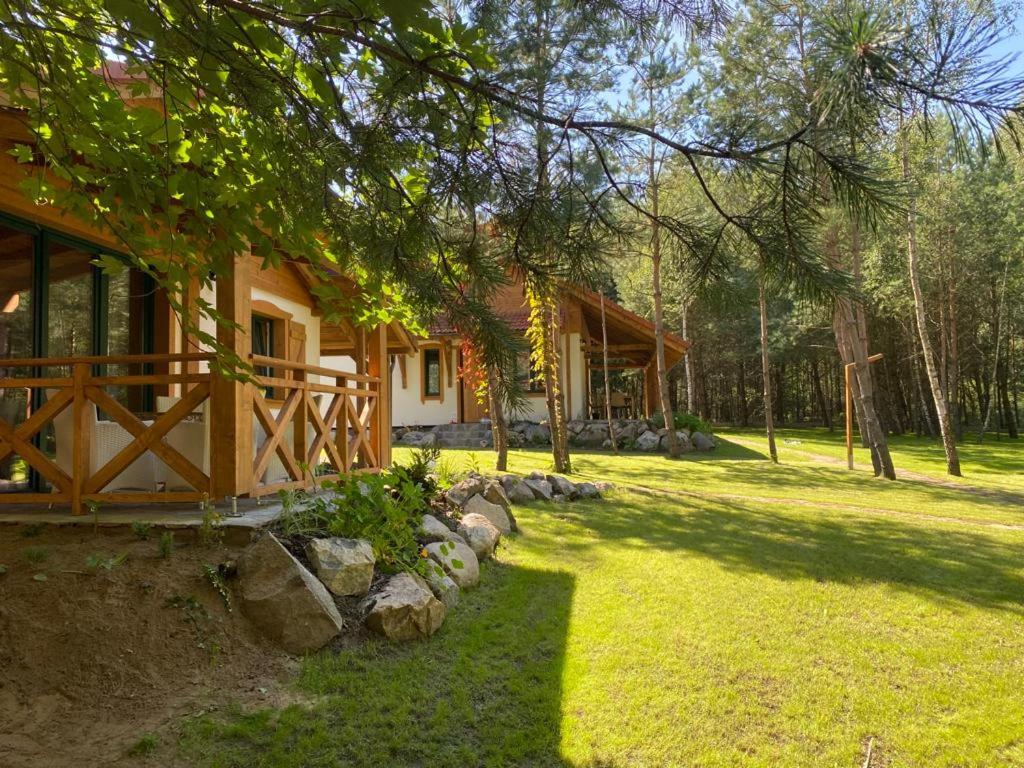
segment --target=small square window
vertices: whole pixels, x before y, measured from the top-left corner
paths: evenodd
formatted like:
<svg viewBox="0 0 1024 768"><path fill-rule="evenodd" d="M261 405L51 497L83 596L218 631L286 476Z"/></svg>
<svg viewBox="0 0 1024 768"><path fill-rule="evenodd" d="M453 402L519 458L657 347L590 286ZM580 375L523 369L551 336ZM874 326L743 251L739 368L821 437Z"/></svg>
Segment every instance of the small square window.
<svg viewBox="0 0 1024 768"><path fill-rule="evenodd" d="M425 397L436 397L440 396L441 390L441 361L439 349L424 349L423 366L423 389Z"/></svg>

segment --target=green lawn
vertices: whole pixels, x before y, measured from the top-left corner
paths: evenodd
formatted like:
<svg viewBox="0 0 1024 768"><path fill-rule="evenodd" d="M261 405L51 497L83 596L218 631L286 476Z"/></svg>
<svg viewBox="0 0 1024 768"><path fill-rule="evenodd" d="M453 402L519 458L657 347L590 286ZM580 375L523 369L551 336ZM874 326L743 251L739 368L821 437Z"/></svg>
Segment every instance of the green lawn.
<svg viewBox="0 0 1024 768"><path fill-rule="evenodd" d="M372 645L356 650L318 655L304 661L296 686L311 703L276 711L209 716L187 725L178 748L189 765L220 766L799 766L859 768L874 738L874 766L1024 766L1024 510L994 497L917 482L886 483L809 456L840 451L823 433L800 433L801 446L782 444L783 466L772 467L758 451L760 435L742 432L710 458L579 454L574 458L579 475L616 481L621 489L609 499L568 505L539 504L516 511L522 530L484 570L482 587L468 593L434 639L409 646ZM517 450L511 460L514 471L548 467L547 454ZM1019 473L1024 450L991 448L991 462ZM914 443L898 442L895 462L923 464L925 453ZM978 475L989 460L987 447L970 451ZM446 453L465 462L465 451Z"/></svg>

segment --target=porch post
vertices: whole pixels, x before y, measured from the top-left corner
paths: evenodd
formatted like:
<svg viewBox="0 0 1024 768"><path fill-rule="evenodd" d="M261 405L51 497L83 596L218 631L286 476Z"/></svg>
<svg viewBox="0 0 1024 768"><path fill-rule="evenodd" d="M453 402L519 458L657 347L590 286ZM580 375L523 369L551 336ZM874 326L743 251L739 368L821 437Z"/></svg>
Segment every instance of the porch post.
<svg viewBox="0 0 1024 768"><path fill-rule="evenodd" d="M211 378L211 415L210 448L212 489L214 498L245 495L252 490L254 452L253 445L253 418L252 385L213 372ZM234 328L218 323L217 338L219 343L246 361L251 350L251 261L248 253L235 254L229 275L218 276L216 283L216 309L225 319L236 323Z"/></svg>
<svg viewBox="0 0 1024 768"><path fill-rule="evenodd" d="M652 418L658 399L658 386L657 377L656 360L652 358L651 362L644 368L644 416L648 419Z"/></svg>
<svg viewBox="0 0 1024 768"><path fill-rule="evenodd" d="M380 467L383 468L391 465L391 433L390 372L388 364L387 339L387 324L378 324L367 336L367 375L380 377L377 402L371 421L371 434Z"/></svg>

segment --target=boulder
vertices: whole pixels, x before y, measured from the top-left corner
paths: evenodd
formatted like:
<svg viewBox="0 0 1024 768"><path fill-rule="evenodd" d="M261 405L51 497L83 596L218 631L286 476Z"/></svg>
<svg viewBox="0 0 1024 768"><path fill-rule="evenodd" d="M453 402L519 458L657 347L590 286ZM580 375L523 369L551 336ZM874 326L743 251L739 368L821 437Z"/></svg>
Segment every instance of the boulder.
<svg viewBox="0 0 1024 768"><path fill-rule="evenodd" d="M514 486L520 481L519 477L515 475L507 474L500 477L500 482L504 491L509 494Z"/></svg>
<svg viewBox="0 0 1024 768"><path fill-rule="evenodd" d="M715 446L714 440L710 437L701 432L694 431L691 436L691 440L697 451L707 451L714 450Z"/></svg>
<svg viewBox="0 0 1024 768"><path fill-rule="evenodd" d="M484 491L484 479L478 476L470 476L451 487L446 494L447 499L454 504L461 507L473 496Z"/></svg>
<svg viewBox="0 0 1024 768"><path fill-rule="evenodd" d="M646 430L646 424L641 429L641 425L634 421L628 421L616 425L616 436L619 441L635 441L641 432Z"/></svg>
<svg viewBox="0 0 1024 768"><path fill-rule="evenodd" d="M585 499L600 498L600 493L595 484L588 482L583 482L576 485L577 490L580 498Z"/></svg>
<svg viewBox="0 0 1024 768"><path fill-rule="evenodd" d="M481 495L487 501L502 507L507 513L510 509L511 505L505 489L499 480L489 480L486 484L484 490Z"/></svg>
<svg viewBox="0 0 1024 768"><path fill-rule="evenodd" d="M602 494L615 489L615 485L613 483L606 481L599 481L594 484L598 491Z"/></svg>
<svg viewBox="0 0 1024 768"><path fill-rule="evenodd" d="M455 582L444 570L442 566L432 560L427 560L425 580L433 593L444 605L447 610L452 610L458 603L460 592L459 586Z"/></svg>
<svg viewBox="0 0 1024 768"><path fill-rule="evenodd" d="M466 541L479 560L484 560L492 555L500 539L501 533L500 529L496 526L486 517L480 514L471 513L463 516L459 528L459 533Z"/></svg>
<svg viewBox="0 0 1024 768"><path fill-rule="evenodd" d="M652 452L657 451L659 447L661 439L657 433L650 430L641 433L636 440L635 445L636 449L641 451Z"/></svg>
<svg viewBox="0 0 1024 768"><path fill-rule="evenodd" d="M553 493L552 485L545 479L540 479L528 478L522 482L530 489L536 499L551 500Z"/></svg>
<svg viewBox="0 0 1024 768"><path fill-rule="evenodd" d="M456 542L436 542L426 545L428 556L444 570L460 588L474 587L479 581L479 562L475 553L467 544Z"/></svg>
<svg viewBox="0 0 1024 768"><path fill-rule="evenodd" d="M578 493L575 484L562 476L554 475L548 475L546 479L550 484L554 493L563 495L568 499L573 499L577 497Z"/></svg>
<svg viewBox="0 0 1024 768"><path fill-rule="evenodd" d="M439 541L454 541L463 542L462 538L434 516L428 514L423 516L420 527L417 532L417 536L419 540L427 543Z"/></svg>
<svg viewBox="0 0 1024 768"><path fill-rule="evenodd" d="M550 443L550 431L547 426L537 424L527 423L520 433L522 434L524 443L534 445L541 445Z"/></svg>
<svg viewBox="0 0 1024 768"><path fill-rule="evenodd" d="M417 445L425 433L413 430L408 430L401 435L400 440L403 444Z"/></svg>
<svg viewBox="0 0 1024 768"><path fill-rule="evenodd" d="M687 433L681 431L677 431L676 434L679 446L680 452L685 453L693 451L693 446ZM668 437L667 433L661 438L660 450L667 452L669 450Z"/></svg>
<svg viewBox="0 0 1024 768"><path fill-rule="evenodd" d="M511 521L503 507L488 501L481 494L470 498L463 508L464 513L463 522L470 515L479 515L484 517L504 535L509 535L513 529Z"/></svg>
<svg viewBox="0 0 1024 768"><path fill-rule="evenodd" d="M342 619L329 593L322 583L279 543L272 534L268 533L251 546L238 560L239 604L242 611L260 630L287 651L293 653L305 653L321 648L342 630Z"/></svg>
<svg viewBox="0 0 1024 768"><path fill-rule="evenodd" d="M373 576L375 559L370 542L360 539L328 538L326 539L312 539L307 545L305 551L319 579L335 596L364 596L369 590Z"/></svg>
<svg viewBox="0 0 1024 768"><path fill-rule="evenodd" d="M605 441L609 440L607 425L606 423L597 423L591 422L582 430L576 435L575 444L584 447L601 447Z"/></svg>
<svg viewBox="0 0 1024 768"><path fill-rule="evenodd" d="M537 480L546 480L546 474L538 470L533 470L535 471L530 472L526 479Z"/></svg>
<svg viewBox="0 0 1024 768"><path fill-rule="evenodd" d="M518 481L509 492L509 497L512 502L518 504L533 501L536 497L533 491L525 481Z"/></svg>
<svg viewBox="0 0 1024 768"><path fill-rule="evenodd" d="M430 636L442 625L445 615L445 606L436 598L422 577L410 573L401 573L389 578L380 590L367 598L363 605L366 616L366 625L372 631L394 641L409 641Z"/></svg>

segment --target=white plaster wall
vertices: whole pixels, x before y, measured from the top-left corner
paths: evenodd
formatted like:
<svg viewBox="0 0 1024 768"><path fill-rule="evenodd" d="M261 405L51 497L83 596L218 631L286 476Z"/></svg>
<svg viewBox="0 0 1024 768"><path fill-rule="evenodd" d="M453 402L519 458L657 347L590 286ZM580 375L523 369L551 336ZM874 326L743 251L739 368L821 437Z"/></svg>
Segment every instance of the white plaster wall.
<svg viewBox="0 0 1024 768"><path fill-rule="evenodd" d="M416 353L406 357L407 375L407 386L403 390L401 372L397 361L392 372L392 422L394 426L433 426L451 422L458 418L457 382L448 381L447 366L442 358L442 367L444 371L444 402L433 398L421 403L422 379L422 349ZM456 349L451 349L451 370L454 378L457 371Z"/></svg>
<svg viewBox="0 0 1024 768"><path fill-rule="evenodd" d="M561 359L560 363L567 417L573 419L585 417L585 393L586 381L583 352L580 347L580 333L562 334ZM527 393L527 402L525 410L516 416L516 420L525 420L538 422L547 420L548 416L546 400L542 392L538 393Z"/></svg>

